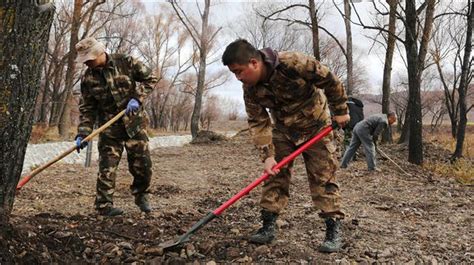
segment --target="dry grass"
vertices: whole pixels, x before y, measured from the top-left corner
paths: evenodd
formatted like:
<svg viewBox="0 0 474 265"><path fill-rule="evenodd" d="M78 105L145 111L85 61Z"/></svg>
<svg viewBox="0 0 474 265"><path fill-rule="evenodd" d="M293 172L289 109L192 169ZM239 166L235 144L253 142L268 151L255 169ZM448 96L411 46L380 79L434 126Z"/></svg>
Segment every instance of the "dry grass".
<svg viewBox="0 0 474 265"><path fill-rule="evenodd" d="M453 163L445 162L429 162L425 163L424 168L443 176L448 177L454 177L456 180L465 185L470 185L470 186L474 185L474 170L473 161L468 159L460 159Z"/></svg>
<svg viewBox="0 0 474 265"><path fill-rule="evenodd" d="M36 144L41 143L52 142L72 140L76 134L77 127L70 127L68 137L65 139L59 135L58 129L56 126L52 127L47 127L40 125L34 125L32 129L31 135L30 138L29 143Z"/></svg>
<svg viewBox="0 0 474 265"><path fill-rule="evenodd" d="M424 167L435 173L439 174L446 177L453 177L461 183L467 185L474 185L474 123L469 123L466 129L463 152L463 157L454 163L450 163L449 161L441 161L429 160L425 162ZM425 140L443 149L448 150L451 155L454 151L456 146L456 140L451 135L450 126L445 126L432 133L428 130L425 130L424 135Z"/></svg>
<svg viewBox="0 0 474 265"><path fill-rule="evenodd" d="M450 128L449 126L444 126L432 132L428 129L424 129L424 137L425 141L430 142L450 151L452 153L454 152L456 145L456 139L452 138ZM469 123L466 128L466 132L464 141L463 156L469 159L474 159L474 123Z"/></svg>

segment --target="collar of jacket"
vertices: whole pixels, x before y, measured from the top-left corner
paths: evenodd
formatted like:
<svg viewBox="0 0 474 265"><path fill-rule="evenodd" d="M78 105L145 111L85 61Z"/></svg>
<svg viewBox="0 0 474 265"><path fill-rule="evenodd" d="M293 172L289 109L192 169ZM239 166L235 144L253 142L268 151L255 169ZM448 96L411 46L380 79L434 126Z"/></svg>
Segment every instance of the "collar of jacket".
<svg viewBox="0 0 474 265"><path fill-rule="evenodd" d="M89 68L91 72L92 71L100 73L103 73L104 70L113 70L115 67L115 62L112 55L105 53L106 55L106 62L104 67Z"/></svg>
<svg viewBox="0 0 474 265"><path fill-rule="evenodd" d="M115 62L113 58L114 57L107 53L106 54L106 64L104 68L111 69L113 69L115 66Z"/></svg>
<svg viewBox="0 0 474 265"><path fill-rule="evenodd" d="M268 73L267 77L265 81L266 82L269 80L273 73L275 69L280 63L278 57L278 52L272 49L267 47L260 50L259 50L262 56L263 60L263 61L268 68Z"/></svg>

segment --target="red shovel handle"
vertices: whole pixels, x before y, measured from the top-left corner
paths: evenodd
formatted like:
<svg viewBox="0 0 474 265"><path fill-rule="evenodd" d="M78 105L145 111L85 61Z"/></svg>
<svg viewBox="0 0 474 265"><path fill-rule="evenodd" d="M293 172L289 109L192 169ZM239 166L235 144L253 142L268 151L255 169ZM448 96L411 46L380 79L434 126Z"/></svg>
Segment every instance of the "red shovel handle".
<svg viewBox="0 0 474 265"><path fill-rule="evenodd" d="M273 169L279 169L286 165L307 149L312 145L320 140L331 132L338 125L334 124L322 129L319 133L304 144L295 151L286 157L273 167ZM219 215L231 205L248 193L262 182L268 178L269 178L269 173L265 173L231 198L220 206L220 207L213 211L213 215Z"/></svg>

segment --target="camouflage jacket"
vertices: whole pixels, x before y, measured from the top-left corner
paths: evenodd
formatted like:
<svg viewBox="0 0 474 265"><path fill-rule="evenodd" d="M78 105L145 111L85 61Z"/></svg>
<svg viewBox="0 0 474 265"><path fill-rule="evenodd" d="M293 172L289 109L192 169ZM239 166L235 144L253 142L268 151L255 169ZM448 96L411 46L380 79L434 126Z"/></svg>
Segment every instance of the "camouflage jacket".
<svg viewBox="0 0 474 265"><path fill-rule="evenodd" d="M152 90L157 81L156 77L153 76L150 69L145 66L139 61L129 56L122 54L107 54L107 60L106 65L102 68L88 68L82 78L81 85L82 100L79 108L80 112L80 122L78 128L78 134L87 135L92 132L94 124L97 118L100 126L105 123L127 107L128 102L131 98L135 98L143 104L146 97ZM126 115L112 126L124 126L129 137L133 137L136 133L145 128L146 113L141 106L137 114L129 116ZM135 83L140 82L141 86Z"/></svg>
<svg viewBox="0 0 474 265"><path fill-rule="evenodd" d="M272 141L272 119L275 129L283 132L297 145L307 140L324 126L331 124L330 109L334 115L343 115L348 113L346 102L347 98L344 88L340 80L318 61L312 57L296 52L276 52L268 48L261 50L266 66L271 70L266 82L260 82L256 85L251 87L244 87L244 98L250 131L255 145L260 151L260 155L262 160L275 155L274 147ZM270 110L271 118L266 110Z"/></svg>

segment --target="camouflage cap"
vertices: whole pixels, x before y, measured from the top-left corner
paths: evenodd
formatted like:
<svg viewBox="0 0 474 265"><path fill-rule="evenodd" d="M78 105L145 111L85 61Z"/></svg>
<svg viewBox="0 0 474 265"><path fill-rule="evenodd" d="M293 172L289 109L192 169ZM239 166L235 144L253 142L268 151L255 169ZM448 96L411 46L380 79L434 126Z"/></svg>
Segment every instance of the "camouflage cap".
<svg viewBox="0 0 474 265"><path fill-rule="evenodd" d="M88 37L78 42L75 46L78 55L76 59L76 62L81 63L85 63L85 62L90 60L94 60L98 57L103 53L105 52L105 46L94 38L92 37Z"/></svg>

